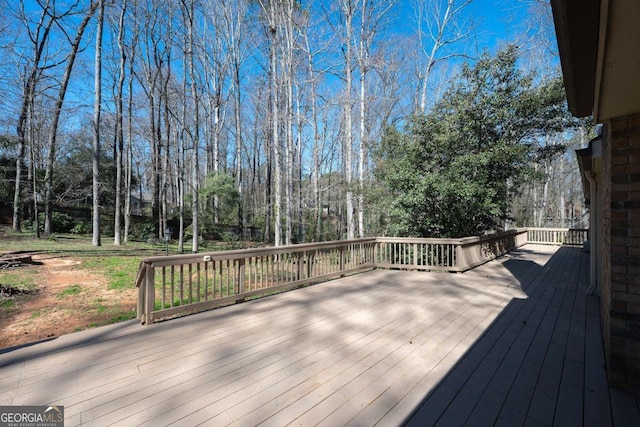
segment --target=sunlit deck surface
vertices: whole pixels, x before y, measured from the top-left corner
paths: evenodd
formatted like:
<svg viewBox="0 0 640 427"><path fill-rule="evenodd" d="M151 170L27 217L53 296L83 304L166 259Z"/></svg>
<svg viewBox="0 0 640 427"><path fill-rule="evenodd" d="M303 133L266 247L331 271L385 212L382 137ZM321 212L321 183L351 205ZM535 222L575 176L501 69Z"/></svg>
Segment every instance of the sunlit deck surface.
<svg viewBox="0 0 640 427"><path fill-rule="evenodd" d="M83 425L242 425L362 426L381 425L559 425L640 425L640 398L607 387L596 296L587 295L588 256L577 248L528 245L515 252L463 274L413 272L378 270L238 305L147 326L133 321L82 332L0 354L0 405L65 405L66 426Z"/></svg>

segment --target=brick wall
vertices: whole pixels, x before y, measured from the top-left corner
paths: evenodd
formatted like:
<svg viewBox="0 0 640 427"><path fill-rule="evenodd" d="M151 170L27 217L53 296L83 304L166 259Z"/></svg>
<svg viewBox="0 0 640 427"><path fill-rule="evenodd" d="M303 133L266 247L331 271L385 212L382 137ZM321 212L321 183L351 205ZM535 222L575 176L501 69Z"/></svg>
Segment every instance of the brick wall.
<svg viewBox="0 0 640 427"><path fill-rule="evenodd" d="M611 247L610 238L611 212L611 141L610 126L606 126L603 133L602 148L602 188L598 189L602 198L602 220L601 228L602 232L601 239L601 248L600 253L602 257L601 261L601 316L604 346L608 369L608 376L611 381L612 373L609 368L610 352L610 315L611 293L611 270L610 255Z"/></svg>
<svg viewBox="0 0 640 427"><path fill-rule="evenodd" d="M640 393L640 114L612 120L608 125L608 134L603 146L603 180L604 202L602 251L603 255L602 319L610 382L613 386Z"/></svg>

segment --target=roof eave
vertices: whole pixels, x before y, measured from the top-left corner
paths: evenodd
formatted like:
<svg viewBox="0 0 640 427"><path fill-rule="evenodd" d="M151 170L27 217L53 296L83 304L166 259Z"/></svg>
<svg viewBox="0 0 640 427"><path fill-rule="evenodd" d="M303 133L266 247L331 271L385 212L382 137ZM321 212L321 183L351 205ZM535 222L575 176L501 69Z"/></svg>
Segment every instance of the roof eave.
<svg viewBox="0 0 640 427"><path fill-rule="evenodd" d="M593 114L596 77L596 68L598 45L598 36L600 5L600 0L551 0L557 39L569 109L577 117L584 117Z"/></svg>

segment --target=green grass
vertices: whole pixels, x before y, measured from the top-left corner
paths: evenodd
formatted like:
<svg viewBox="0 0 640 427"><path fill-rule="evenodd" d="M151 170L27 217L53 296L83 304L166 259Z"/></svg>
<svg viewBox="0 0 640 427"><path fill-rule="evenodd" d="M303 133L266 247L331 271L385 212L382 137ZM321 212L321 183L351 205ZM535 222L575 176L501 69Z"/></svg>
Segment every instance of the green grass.
<svg viewBox="0 0 640 427"><path fill-rule="evenodd" d="M56 296L59 299L63 299L68 296L77 295L81 293L82 289L80 285L75 284L67 287L63 290L57 293Z"/></svg>
<svg viewBox="0 0 640 427"><path fill-rule="evenodd" d="M34 281L35 277L38 273L37 266L24 266L19 268L4 270L0 271L0 282L3 286L18 289L25 291L31 291L37 288L37 285Z"/></svg>
<svg viewBox="0 0 640 427"><path fill-rule="evenodd" d="M5 235L0 241L0 254L26 252L53 257L69 257L80 261L77 269L87 270L107 279L108 289L124 291L134 289L134 282L140 262L145 257L164 254L164 245L157 245L140 242L130 242L114 247L110 238L103 237L101 246L92 246L91 236L82 236L70 234L57 234L48 239L37 239L34 232L17 233L4 228ZM38 280L44 280L39 275L43 271L40 265L23 265L18 268L0 271L0 283L5 287L23 290L27 293L38 288ZM93 322L84 328L110 324L134 318L136 314L135 309L124 308L119 305L112 306L105 299L97 297L90 301L87 306L77 309L91 311L104 320ZM17 294L16 298L0 300L0 319L10 316L21 300L25 298L24 294ZM57 299L62 300L84 292L80 284L71 284L56 294ZM39 310L29 315L32 320L44 315ZM177 253L177 244L173 251Z"/></svg>
<svg viewBox="0 0 640 427"><path fill-rule="evenodd" d="M122 313L116 315L103 324L110 324L117 323L135 318L136 314L135 310L129 310L131 311L127 311L121 312Z"/></svg>
<svg viewBox="0 0 640 427"><path fill-rule="evenodd" d="M100 256L87 258L83 259L82 263L79 268L91 270L107 278L109 285L109 289L122 290L134 288L134 283L140 262L143 257L127 255L128 256L109 255L111 256Z"/></svg>
<svg viewBox="0 0 640 427"><path fill-rule="evenodd" d="M13 300L6 300L2 299L4 300L0 300L0 308L5 309L3 310L11 309L15 307L15 301Z"/></svg>
<svg viewBox="0 0 640 427"><path fill-rule="evenodd" d="M72 257L82 262L77 268L90 270L94 273L107 278L109 289L121 290L132 289L140 262L144 257L159 255L164 253L164 246L137 242L130 242L117 246L112 245L109 238L102 238L102 246L93 246L91 237L68 234L59 234L47 239L37 239L34 232L17 233L7 229L6 233L8 238L0 240L0 253L30 252L61 257ZM36 288L28 271L30 267L23 266L18 269L0 272L0 283L6 285L28 289ZM37 269L33 268L31 274L37 274Z"/></svg>
<svg viewBox="0 0 640 427"><path fill-rule="evenodd" d="M47 239L38 239L32 231L17 233L4 228L5 235L0 241L0 254L27 252L54 257L68 257L81 261L75 268L89 271L106 279L110 290L125 291L134 289L136 277L141 260L147 257L166 254L164 242L153 244L142 242L128 242L114 247L112 237L102 236L102 246L93 246L91 236L70 234L56 234ZM83 308L97 314L102 319L86 326L90 327L122 322L136 317L136 311L116 305L110 305L105 299L96 297ZM0 284L30 291L37 288L36 277L43 270L38 266L25 265L12 270L0 271ZM83 291L80 285L71 285L56 294L57 298L61 300L79 294ZM13 300L4 300L0 302L4 315L9 313L15 304ZM177 241L169 245L169 253L174 254L178 253ZM211 243L211 250L221 250L229 248ZM43 314L35 311L30 317L34 319ZM175 301L176 306L181 301ZM158 309L161 303L157 301Z"/></svg>
<svg viewBox="0 0 640 427"><path fill-rule="evenodd" d="M102 246L93 246L91 237L71 234L56 234L47 239L37 239L33 231L27 231L19 233L9 230L5 230L6 238L0 239L0 252L16 252L25 251L43 253L50 253L78 257L86 257L119 254L125 256L136 256L143 257L164 254L164 245L156 244L148 244L144 242L128 242L119 246L114 246L112 238L102 237ZM177 244L173 250L177 250Z"/></svg>

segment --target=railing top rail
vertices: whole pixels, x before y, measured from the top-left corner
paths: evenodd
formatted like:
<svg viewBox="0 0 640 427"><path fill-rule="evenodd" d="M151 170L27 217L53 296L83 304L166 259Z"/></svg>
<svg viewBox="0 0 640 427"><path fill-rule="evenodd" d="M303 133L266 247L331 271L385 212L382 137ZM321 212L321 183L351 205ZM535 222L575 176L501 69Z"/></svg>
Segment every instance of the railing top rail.
<svg viewBox="0 0 640 427"><path fill-rule="evenodd" d="M430 238L408 237L386 237L377 237L376 240L377 242L386 243L421 243L444 244L460 244L462 239L456 238Z"/></svg>
<svg viewBox="0 0 640 427"><path fill-rule="evenodd" d="M519 228L515 229L490 233L480 236L476 236L466 237L460 239L461 243L466 245L488 240L498 239L502 238L506 236L513 235L522 234L527 232L527 228Z"/></svg>
<svg viewBox="0 0 640 427"><path fill-rule="evenodd" d="M526 230L533 231L556 231L560 232L575 231L588 231L588 229L584 228L567 228L547 227L527 227Z"/></svg>
<svg viewBox="0 0 640 427"><path fill-rule="evenodd" d="M499 238L513 234L525 233L528 228L519 228L515 229L486 234L481 236L476 236L456 238L425 238L411 237L407 238L403 237L378 237L376 241L388 243L390 242L407 243L421 243L444 244L470 244L489 239Z"/></svg>
<svg viewBox="0 0 640 427"><path fill-rule="evenodd" d="M272 246L234 250L204 252L189 254L179 254L164 256L156 256L144 258L142 262L147 264L156 265L169 265L182 263L199 262L206 256L213 260L242 259L249 257L289 253L296 253L325 248L336 248L363 243L375 243L377 238L367 238L347 240L311 243L281 246L276 247Z"/></svg>

